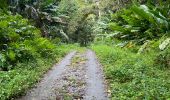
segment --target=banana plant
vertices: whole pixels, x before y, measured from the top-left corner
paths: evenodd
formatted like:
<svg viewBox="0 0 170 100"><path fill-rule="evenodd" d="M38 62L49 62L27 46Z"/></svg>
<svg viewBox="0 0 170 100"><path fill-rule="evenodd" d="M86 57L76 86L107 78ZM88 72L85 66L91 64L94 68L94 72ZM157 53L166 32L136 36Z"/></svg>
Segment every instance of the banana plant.
<svg viewBox="0 0 170 100"><path fill-rule="evenodd" d="M170 9L169 11L170 5L170 4L167 4L166 7L163 5L154 6L148 5L138 5L134 4L133 6L128 9L127 9L120 11L119 12L112 15L112 22L109 23L109 28L113 31L115 31L111 33L115 33L119 32L123 34L119 37L123 37L126 41L126 39L135 40L143 40L141 41L156 39L154 38L158 38L164 35L168 35L170 32L170 19L169 14L170 16Z"/></svg>
<svg viewBox="0 0 170 100"><path fill-rule="evenodd" d="M134 13L143 18L147 20L153 25L158 28L163 28L167 30L165 31L169 31L170 25L170 20L165 16L157 9L148 9L150 8L145 5L142 5L138 7L138 5L137 7L136 5L132 7L132 9L134 12Z"/></svg>

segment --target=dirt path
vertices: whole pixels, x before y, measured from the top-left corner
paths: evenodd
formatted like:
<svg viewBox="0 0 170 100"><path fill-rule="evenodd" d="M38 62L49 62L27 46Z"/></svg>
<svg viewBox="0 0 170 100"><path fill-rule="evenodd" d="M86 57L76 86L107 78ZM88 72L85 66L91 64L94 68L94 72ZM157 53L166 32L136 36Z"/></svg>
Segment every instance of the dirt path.
<svg viewBox="0 0 170 100"><path fill-rule="evenodd" d="M87 65L87 80L86 78L87 84L87 89L85 99L88 100L108 100L104 81L103 74L101 67L99 64L99 63L96 58L95 53L90 50L88 50L86 55L88 60Z"/></svg>
<svg viewBox="0 0 170 100"><path fill-rule="evenodd" d="M102 72L101 68L96 58L95 53L90 50L86 50L88 51L80 52L75 52L75 51L70 53L57 65L53 67L53 69L46 74L40 83L38 83L36 87L31 90L27 92L27 94L19 99L17 100L108 100L105 88L103 75Z"/></svg>
<svg viewBox="0 0 170 100"><path fill-rule="evenodd" d="M80 52L77 52L75 56L73 57L71 61L71 65L67 67L69 68L62 74L60 79L59 79L60 81L58 83L58 88L56 88L56 90L57 100L72 100L74 99L79 100L84 98L85 90L86 82L85 78L86 74L86 67L85 65L86 61L85 54L81 54Z"/></svg>
<svg viewBox="0 0 170 100"><path fill-rule="evenodd" d="M55 93L54 91L56 86L57 80L63 72L64 72L68 65L70 65L70 61L73 56L74 56L76 52L75 51L70 53L59 63L60 64L54 66L51 71L50 71L46 74L41 82L37 84L36 88L34 88L31 90L27 92L26 96L24 96L17 100L51 100L50 96L51 97L55 97ZM55 100L54 98L53 100Z"/></svg>

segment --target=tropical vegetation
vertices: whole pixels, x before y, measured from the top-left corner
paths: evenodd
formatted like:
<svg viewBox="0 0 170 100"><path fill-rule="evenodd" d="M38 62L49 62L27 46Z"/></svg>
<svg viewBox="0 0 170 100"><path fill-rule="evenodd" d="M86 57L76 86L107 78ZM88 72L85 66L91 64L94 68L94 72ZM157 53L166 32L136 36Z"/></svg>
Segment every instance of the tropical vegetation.
<svg viewBox="0 0 170 100"><path fill-rule="evenodd" d="M103 67L104 72L108 83L110 98L114 100L119 99L124 100L128 99L151 100L153 99L160 100L170 99L170 80L169 76L170 60L170 0L0 0L0 77L0 99L5 100L14 98L20 95L34 85L41 78L43 74L51 68L53 64L57 62L72 49L76 49L79 45L88 47L95 51L98 58Z"/></svg>

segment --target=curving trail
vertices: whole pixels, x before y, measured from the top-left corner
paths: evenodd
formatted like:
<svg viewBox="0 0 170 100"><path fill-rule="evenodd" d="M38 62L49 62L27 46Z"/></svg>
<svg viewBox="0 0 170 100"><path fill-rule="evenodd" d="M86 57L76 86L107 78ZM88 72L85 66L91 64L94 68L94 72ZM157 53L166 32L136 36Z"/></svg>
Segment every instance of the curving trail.
<svg viewBox="0 0 170 100"><path fill-rule="evenodd" d="M74 51L70 53L58 64L53 67L44 77L36 86L36 87L28 91L26 95L21 97L16 100L108 100L108 97L106 91L102 69L98 61L97 60L94 52L90 50L86 50L85 52L78 52Z"/></svg>

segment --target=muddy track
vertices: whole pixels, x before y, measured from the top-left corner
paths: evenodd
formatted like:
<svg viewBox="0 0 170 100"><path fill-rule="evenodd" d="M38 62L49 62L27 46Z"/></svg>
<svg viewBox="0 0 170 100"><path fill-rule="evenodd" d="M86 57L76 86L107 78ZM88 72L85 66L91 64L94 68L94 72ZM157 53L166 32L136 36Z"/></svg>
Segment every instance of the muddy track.
<svg viewBox="0 0 170 100"><path fill-rule="evenodd" d="M75 51L70 53L58 64L53 67L44 77L36 86L36 87L28 91L26 95L16 100L108 100L108 99L104 82L104 78L103 76L101 67L98 62L96 58L95 53L90 50L87 50L83 52L77 52Z"/></svg>

